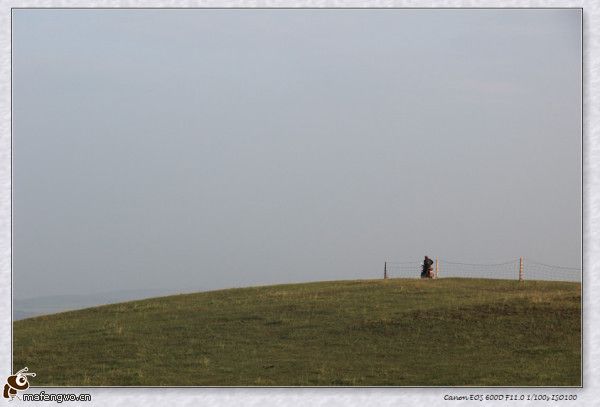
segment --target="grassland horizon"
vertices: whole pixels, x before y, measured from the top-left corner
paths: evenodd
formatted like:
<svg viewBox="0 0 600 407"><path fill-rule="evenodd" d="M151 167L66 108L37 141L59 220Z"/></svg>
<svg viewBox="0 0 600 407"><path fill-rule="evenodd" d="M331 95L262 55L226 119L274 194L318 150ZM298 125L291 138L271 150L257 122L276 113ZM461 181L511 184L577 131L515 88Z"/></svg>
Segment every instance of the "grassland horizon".
<svg viewBox="0 0 600 407"><path fill-rule="evenodd" d="M511 386L581 386L581 284L571 282L468 279L445 278L436 280L404 279L335 281L241 288L169 296L109 305L15 321L13 325L13 370L26 366L38 375L31 382L31 386Z"/></svg>

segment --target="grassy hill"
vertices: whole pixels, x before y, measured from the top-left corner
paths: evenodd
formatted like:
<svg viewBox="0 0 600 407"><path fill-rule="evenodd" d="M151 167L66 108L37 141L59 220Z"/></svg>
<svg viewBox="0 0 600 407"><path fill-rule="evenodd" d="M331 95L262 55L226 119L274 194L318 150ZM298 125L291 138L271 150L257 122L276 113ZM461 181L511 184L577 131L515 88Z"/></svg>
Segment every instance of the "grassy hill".
<svg viewBox="0 0 600 407"><path fill-rule="evenodd" d="M14 371L26 366L38 375L30 380L31 386L54 385L94 386L98 385L287 386L496 386L580 386L581 354L580 283L462 279L416 280L385 280L341 281L234 289L158 298L111 305L23 320L14 322Z"/></svg>

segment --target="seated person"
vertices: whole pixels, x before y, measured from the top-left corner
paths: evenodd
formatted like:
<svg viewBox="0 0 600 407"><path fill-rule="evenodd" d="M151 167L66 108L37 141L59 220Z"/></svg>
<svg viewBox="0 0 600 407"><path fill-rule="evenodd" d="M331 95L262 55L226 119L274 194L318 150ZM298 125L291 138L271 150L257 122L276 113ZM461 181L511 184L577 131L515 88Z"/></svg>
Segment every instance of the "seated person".
<svg viewBox="0 0 600 407"><path fill-rule="evenodd" d="M422 278L433 278L433 272L432 268L433 260L432 260L426 256L425 257L422 268L421 277Z"/></svg>

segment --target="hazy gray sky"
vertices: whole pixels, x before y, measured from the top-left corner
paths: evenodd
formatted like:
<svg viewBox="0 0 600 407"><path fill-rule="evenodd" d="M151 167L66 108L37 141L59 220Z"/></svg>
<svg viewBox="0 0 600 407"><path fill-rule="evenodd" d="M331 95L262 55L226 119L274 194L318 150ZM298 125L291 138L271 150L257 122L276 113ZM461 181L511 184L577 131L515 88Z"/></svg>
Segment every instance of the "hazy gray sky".
<svg viewBox="0 0 600 407"><path fill-rule="evenodd" d="M528 256L554 265L581 266L581 10L397 10L14 10L13 15L13 277L15 298L134 289L163 288L189 290L302 281L381 277L383 260L420 260L424 255L469 262L495 262Z"/></svg>

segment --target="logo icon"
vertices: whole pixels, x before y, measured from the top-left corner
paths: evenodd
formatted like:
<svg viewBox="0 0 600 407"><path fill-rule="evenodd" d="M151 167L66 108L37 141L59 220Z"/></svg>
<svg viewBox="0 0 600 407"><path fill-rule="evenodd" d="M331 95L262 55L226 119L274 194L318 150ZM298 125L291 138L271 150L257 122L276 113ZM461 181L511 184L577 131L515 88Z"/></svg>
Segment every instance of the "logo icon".
<svg viewBox="0 0 600 407"><path fill-rule="evenodd" d="M28 373L28 367L25 367L17 372L16 374L12 375L7 378L7 382L4 387L3 397L11 400L16 396L18 399L17 392L19 391L23 391L30 387L29 386L27 375L28 376L36 377L36 373Z"/></svg>

